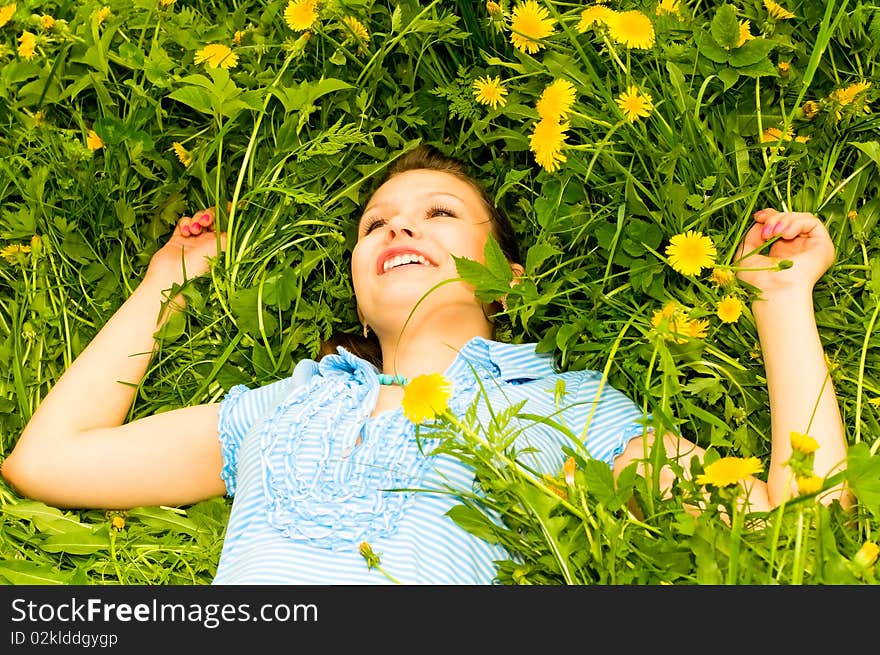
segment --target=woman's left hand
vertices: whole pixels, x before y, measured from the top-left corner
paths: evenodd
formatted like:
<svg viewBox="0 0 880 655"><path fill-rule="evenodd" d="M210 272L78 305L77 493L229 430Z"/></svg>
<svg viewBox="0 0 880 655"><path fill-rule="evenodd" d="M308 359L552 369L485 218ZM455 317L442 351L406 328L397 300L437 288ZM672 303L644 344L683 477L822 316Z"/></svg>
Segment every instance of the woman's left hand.
<svg viewBox="0 0 880 655"><path fill-rule="evenodd" d="M781 212L772 208L765 208L754 213L755 223L746 234L733 262L734 266L750 269L770 269L766 270L737 270L737 278L760 289L763 293L791 289L811 289L815 283L828 269L834 261L835 253L834 245L825 226L817 216L808 212ZM754 253L743 259L744 255L760 248L775 236L779 236L778 240L771 244L767 255ZM789 260L793 265L786 269L776 269L781 260Z"/></svg>

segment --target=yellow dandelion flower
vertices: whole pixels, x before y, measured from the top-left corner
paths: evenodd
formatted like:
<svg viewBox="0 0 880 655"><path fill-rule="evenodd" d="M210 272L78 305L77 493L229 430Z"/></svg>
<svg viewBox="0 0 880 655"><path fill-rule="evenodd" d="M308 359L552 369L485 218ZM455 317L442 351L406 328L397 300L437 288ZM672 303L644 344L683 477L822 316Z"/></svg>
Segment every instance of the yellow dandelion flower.
<svg viewBox="0 0 880 655"><path fill-rule="evenodd" d="M846 88L834 90L829 96L831 100L843 106L849 105L855 100L856 96L863 92L871 86L871 82L860 82L849 85Z"/></svg>
<svg viewBox="0 0 880 655"><path fill-rule="evenodd" d="M1 27L7 24L15 13L17 8L17 3L12 3L7 5L0 7L0 27Z"/></svg>
<svg viewBox="0 0 880 655"><path fill-rule="evenodd" d="M510 27L512 32L511 37L511 44L522 52L532 54L545 47L541 40L551 35L554 30L555 20L549 17L548 9L539 6L537 0L526 0L515 7L512 12Z"/></svg>
<svg viewBox="0 0 880 655"><path fill-rule="evenodd" d="M705 338L709 325L708 320L702 319L697 320L686 318L683 322L683 331L685 336L694 339L700 339Z"/></svg>
<svg viewBox="0 0 880 655"><path fill-rule="evenodd" d="M304 31L312 27L318 18L317 5L318 7L318 0L290 0L287 5L284 12L284 20L292 31Z"/></svg>
<svg viewBox="0 0 880 655"><path fill-rule="evenodd" d="M804 454L809 454L813 453L818 449L819 445L817 441L807 434L791 431L790 434L790 442L793 449L794 450Z"/></svg>
<svg viewBox="0 0 880 655"><path fill-rule="evenodd" d="M876 542L870 541L865 541L853 557L853 562L857 564L860 568L866 569L872 567L876 562L880 553L880 547Z"/></svg>
<svg viewBox="0 0 880 655"><path fill-rule="evenodd" d="M211 43L196 52L194 60L195 64L205 63L208 67L213 68L221 67L227 69L234 68L238 62L238 57L228 46L218 43Z"/></svg>
<svg viewBox="0 0 880 655"><path fill-rule="evenodd" d="M506 98L504 97L508 92L499 76L493 77L487 76L474 80L473 85L475 98L480 104L489 105L493 109L506 104Z"/></svg>
<svg viewBox="0 0 880 655"><path fill-rule="evenodd" d="M679 4L679 0L661 0L656 7L655 12L657 15L668 14L678 14L680 9Z"/></svg>
<svg viewBox="0 0 880 655"><path fill-rule="evenodd" d="M560 153L565 144L566 132L570 125L566 122L560 123L555 121L541 120L536 124L530 139L530 148L534 154L537 163L549 172L553 172L559 168L559 164L566 161L566 156Z"/></svg>
<svg viewBox="0 0 880 655"><path fill-rule="evenodd" d="M715 268L711 271L710 280L718 287L723 287L732 283L735 279L735 274L731 269Z"/></svg>
<svg viewBox="0 0 880 655"><path fill-rule="evenodd" d="M777 66L781 76L784 77L788 76L790 69L790 62L784 61L780 61Z"/></svg>
<svg viewBox="0 0 880 655"><path fill-rule="evenodd" d="M819 102L812 100L808 100L803 104L802 109L804 117L808 119L812 119L818 114L821 109L821 105Z"/></svg>
<svg viewBox="0 0 880 655"><path fill-rule="evenodd" d="M11 264L15 264L17 262L25 263L27 253L31 252L31 248L27 245L9 244L0 251L0 258L2 258Z"/></svg>
<svg viewBox="0 0 880 655"><path fill-rule="evenodd" d="M492 0L487 0L486 5L486 11L490 16L494 16L500 14L502 10L501 6L496 2Z"/></svg>
<svg viewBox="0 0 880 655"><path fill-rule="evenodd" d="M99 26L111 15L111 11L110 7L105 5L99 10L94 14L96 22Z"/></svg>
<svg viewBox="0 0 880 655"><path fill-rule="evenodd" d="M19 41L19 45L17 49L19 55L25 59L31 59L35 56L36 36L27 30L23 31L18 40Z"/></svg>
<svg viewBox="0 0 880 655"><path fill-rule="evenodd" d="M233 35L233 43L239 47L242 43L245 35L245 31L241 30L236 30Z"/></svg>
<svg viewBox="0 0 880 655"><path fill-rule="evenodd" d="M659 310L655 311L652 318L652 323L654 327L658 327L662 320L666 319L667 320L672 318L676 312L677 304L673 301L669 301Z"/></svg>
<svg viewBox="0 0 880 655"><path fill-rule="evenodd" d="M575 85L564 79L557 79L545 87L536 104L537 113L541 119L550 121L561 122L569 113L575 101L576 95Z"/></svg>
<svg viewBox="0 0 880 655"><path fill-rule="evenodd" d="M86 141L86 144L89 150L94 151L103 148L105 144L98 134L93 130L89 130Z"/></svg>
<svg viewBox="0 0 880 655"><path fill-rule="evenodd" d="M159 0L159 5L166 8L170 6L175 3L176 0Z"/></svg>
<svg viewBox="0 0 880 655"><path fill-rule="evenodd" d="M761 139L762 143L783 141L791 141L793 134L791 128L788 128L784 131L778 127L768 127L762 132Z"/></svg>
<svg viewBox="0 0 880 655"><path fill-rule="evenodd" d="M47 113L45 109L41 108L34 113L33 118L34 126L39 127L45 123Z"/></svg>
<svg viewBox="0 0 880 655"><path fill-rule="evenodd" d="M192 162L192 158L191 154L187 151L181 143L176 141L172 143L172 149L178 158L181 164L185 167L189 167Z"/></svg>
<svg viewBox="0 0 880 655"><path fill-rule="evenodd" d="M628 122L633 122L641 117L648 117L653 110L652 97L648 92L641 92L634 84L618 96L616 103L623 113Z"/></svg>
<svg viewBox="0 0 880 655"><path fill-rule="evenodd" d="M344 16L342 21L354 35L358 40L364 42L369 41L370 36L368 31L364 24L356 18L352 16Z"/></svg>
<svg viewBox="0 0 880 655"><path fill-rule="evenodd" d="M745 480L763 470L763 466L760 460L755 457L744 458L736 457L723 457L706 466L703 473L696 478L697 485L713 485L719 487L732 485Z"/></svg>
<svg viewBox="0 0 880 655"><path fill-rule="evenodd" d="M116 515L111 519L111 523L112 527L116 530L122 530L125 525L125 520L122 516Z"/></svg>
<svg viewBox="0 0 880 655"><path fill-rule="evenodd" d="M451 383L442 375L437 373L416 376L404 386L404 395L402 401L403 414L413 423L418 424L435 418L447 410L447 403L451 393Z"/></svg>
<svg viewBox="0 0 880 655"><path fill-rule="evenodd" d="M750 27L751 27L750 20L745 19L740 21L739 22L739 39L736 47L741 47L744 43L757 37L751 34Z"/></svg>
<svg viewBox="0 0 880 655"><path fill-rule="evenodd" d="M778 19L787 19L794 18L796 15L786 9L781 5L773 0L764 0L764 5L771 17Z"/></svg>
<svg viewBox="0 0 880 655"><path fill-rule="evenodd" d="M648 16L637 10L621 11L609 17L607 24L609 29L609 34L613 40L624 45L628 48L649 49L654 45L655 35L653 24Z"/></svg>
<svg viewBox="0 0 880 655"><path fill-rule="evenodd" d="M743 303L736 297L731 295L727 295L716 304L716 312L719 319L725 323L735 323L741 315L743 310Z"/></svg>
<svg viewBox="0 0 880 655"><path fill-rule="evenodd" d="M589 6L581 11L580 19L576 28L579 33L584 33L594 25L598 24L607 25L616 13L614 10L599 4Z"/></svg>
<svg viewBox="0 0 880 655"><path fill-rule="evenodd" d="M713 267L717 252L714 244L710 238L695 230L690 230L685 233L674 235L666 249L666 254L673 269L684 275L695 275L700 273L703 268Z"/></svg>
<svg viewBox="0 0 880 655"><path fill-rule="evenodd" d="M873 398L868 400L867 402L872 405L876 407L880 407L880 397L876 397L878 398Z"/></svg>
<svg viewBox="0 0 880 655"><path fill-rule="evenodd" d="M576 464L574 456L569 456L565 461L563 465L563 471L565 480L568 485L573 485L575 481L575 476Z"/></svg>
<svg viewBox="0 0 880 655"><path fill-rule="evenodd" d="M797 486L799 493L803 495L812 494L818 492L822 487L825 481L821 477L813 475L811 476L796 477Z"/></svg>
<svg viewBox="0 0 880 655"><path fill-rule="evenodd" d="M56 19L50 15L42 14L40 18L41 28L46 31L50 30L54 27L56 23Z"/></svg>

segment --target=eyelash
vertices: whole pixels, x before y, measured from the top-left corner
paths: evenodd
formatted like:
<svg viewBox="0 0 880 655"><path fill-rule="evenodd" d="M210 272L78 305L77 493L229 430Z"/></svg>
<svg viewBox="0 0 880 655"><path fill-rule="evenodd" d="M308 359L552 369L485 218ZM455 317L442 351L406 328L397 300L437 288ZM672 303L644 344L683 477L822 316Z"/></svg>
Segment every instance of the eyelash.
<svg viewBox="0 0 880 655"><path fill-rule="evenodd" d="M453 211L441 205L433 205L426 211L425 218L433 217L440 213L444 213L455 218L455 215ZM366 226L364 232L365 236L369 234L377 227L384 222L384 219L377 218L370 221Z"/></svg>

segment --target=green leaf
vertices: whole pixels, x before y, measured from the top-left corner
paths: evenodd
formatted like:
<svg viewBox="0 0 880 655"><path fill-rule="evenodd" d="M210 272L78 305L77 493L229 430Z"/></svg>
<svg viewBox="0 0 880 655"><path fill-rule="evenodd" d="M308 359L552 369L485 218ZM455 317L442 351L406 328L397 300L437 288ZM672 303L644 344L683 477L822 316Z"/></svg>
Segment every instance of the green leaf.
<svg viewBox="0 0 880 655"><path fill-rule="evenodd" d="M85 555L110 549L109 537L103 526L100 533L94 533L87 531L72 531L62 534L50 536L42 542L41 547L44 551L56 553L61 552L77 555Z"/></svg>
<svg viewBox="0 0 880 655"><path fill-rule="evenodd" d="M870 449L866 443L860 442L850 447L847 454L847 461L846 478L853 492L858 499L861 506L870 510L875 517L880 517L880 456L871 455Z"/></svg>
<svg viewBox="0 0 880 655"><path fill-rule="evenodd" d="M350 84L337 78L327 78L316 81L305 81L294 87L276 87L271 90L272 94L278 98L284 106L286 112L290 113L302 110L315 102L319 98L327 94L341 90L355 88Z"/></svg>
<svg viewBox="0 0 880 655"><path fill-rule="evenodd" d="M501 543L497 533L497 528L484 512L480 511L476 508L464 505L456 505L449 509L446 513L457 525L469 533L489 543L494 544Z"/></svg>
<svg viewBox="0 0 880 655"><path fill-rule="evenodd" d="M484 249L484 255L488 269L493 276L498 280L505 283L508 287L513 278L513 273L510 264L493 235L489 234Z"/></svg>
<svg viewBox="0 0 880 655"><path fill-rule="evenodd" d="M612 469L605 462L593 459L587 459L584 465L583 472L587 488L592 495L594 495L599 502L607 506L611 506L616 498L616 494Z"/></svg>
<svg viewBox="0 0 880 655"><path fill-rule="evenodd" d="M747 41L741 46L732 52L728 63L732 66L737 67L750 66L766 59L775 46L775 43L767 39L761 38L756 38Z"/></svg>
<svg viewBox="0 0 880 655"><path fill-rule="evenodd" d="M719 7L711 23L710 29L712 36L717 44L723 48L730 50L736 47L740 37L740 30L735 8L729 4L724 4Z"/></svg>
<svg viewBox="0 0 880 655"><path fill-rule="evenodd" d="M537 243L530 247L527 254L525 267L528 274L532 275L536 273L544 261L550 257L561 253L562 251L553 245L546 243Z"/></svg>
<svg viewBox="0 0 880 655"><path fill-rule="evenodd" d="M14 503L9 503L2 507L2 514L33 522L38 531L53 534L62 534L71 530L83 529L88 530L90 526L79 522L75 516L63 513L60 509L51 507L39 501L24 500Z"/></svg>
<svg viewBox="0 0 880 655"><path fill-rule="evenodd" d="M229 301L231 311L239 329L255 337L261 337L264 331L267 337L274 334L278 325L277 319L270 313L258 305L259 295L259 288L250 288L240 290L233 295Z"/></svg>
<svg viewBox="0 0 880 655"><path fill-rule="evenodd" d="M159 507L141 507L130 510L128 513L129 518L135 518L147 525L157 529L189 534L194 535L199 531L198 526L188 517L177 512Z"/></svg>
<svg viewBox="0 0 880 655"><path fill-rule="evenodd" d="M185 86L170 93L168 97L184 104L194 109L199 112L210 115L213 113L213 109L210 95L205 89L194 86Z"/></svg>
<svg viewBox="0 0 880 655"><path fill-rule="evenodd" d="M73 572L61 572L49 565L19 560L0 561L0 576L5 578L13 585L68 585L73 576Z"/></svg>

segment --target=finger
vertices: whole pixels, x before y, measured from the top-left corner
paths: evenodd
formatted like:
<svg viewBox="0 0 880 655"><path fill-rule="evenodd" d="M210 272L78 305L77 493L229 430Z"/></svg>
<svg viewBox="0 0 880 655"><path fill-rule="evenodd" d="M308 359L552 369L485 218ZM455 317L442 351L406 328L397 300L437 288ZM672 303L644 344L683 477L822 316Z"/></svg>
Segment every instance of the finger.
<svg viewBox="0 0 880 655"><path fill-rule="evenodd" d="M200 234L203 230L202 226L197 220L193 220L190 224L190 233L195 236Z"/></svg>
<svg viewBox="0 0 880 655"><path fill-rule="evenodd" d="M202 228L206 228L210 226L214 221L214 208L208 208L199 213L195 217L199 224Z"/></svg>
<svg viewBox="0 0 880 655"><path fill-rule="evenodd" d="M178 222L178 228L181 235L185 236L189 236L191 232L191 218L187 216L180 218Z"/></svg>
<svg viewBox="0 0 880 655"><path fill-rule="evenodd" d="M785 212L778 215L765 224L761 234L768 234L770 238L777 235L786 240L790 240L802 235L807 235L822 223L818 219L814 214L807 212Z"/></svg>
<svg viewBox="0 0 880 655"><path fill-rule="evenodd" d="M773 208L764 208L754 212L753 217L755 221L761 223L765 223L774 218L781 213L777 210Z"/></svg>

